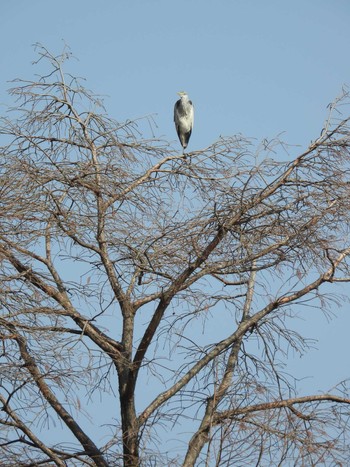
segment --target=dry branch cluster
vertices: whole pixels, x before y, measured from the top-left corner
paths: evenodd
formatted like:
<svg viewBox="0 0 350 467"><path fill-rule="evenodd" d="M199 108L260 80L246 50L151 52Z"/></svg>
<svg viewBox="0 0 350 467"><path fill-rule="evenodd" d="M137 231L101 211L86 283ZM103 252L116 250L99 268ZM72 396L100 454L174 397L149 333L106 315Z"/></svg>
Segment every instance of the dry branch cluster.
<svg viewBox="0 0 350 467"><path fill-rule="evenodd" d="M51 73L35 81L18 81L11 91L17 103L1 120L0 197L0 332L1 344L0 367L0 460L8 466L67 465L125 466L150 465L265 465L273 460L278 465L341 465L348 458L349 438L348 421L350 400L345 382L329 394L299 395L294 380L283 372L283 362L290 349L303 354L309 342L293 330L291 318L307 304L328 311L330 284L349 281L349 207L350 159L349 120L340 113L349 101L346 92L332 105L321 136L300 154L276 140L258 145L242 136L223 138L208 148L182 156L161 140L141 138L136 121L120 124L107 116L99 100L62 69L68 54L55 57L40 47L40 61L49 61ZM95 410L103 400L104 420L97 426Z"/></svg>

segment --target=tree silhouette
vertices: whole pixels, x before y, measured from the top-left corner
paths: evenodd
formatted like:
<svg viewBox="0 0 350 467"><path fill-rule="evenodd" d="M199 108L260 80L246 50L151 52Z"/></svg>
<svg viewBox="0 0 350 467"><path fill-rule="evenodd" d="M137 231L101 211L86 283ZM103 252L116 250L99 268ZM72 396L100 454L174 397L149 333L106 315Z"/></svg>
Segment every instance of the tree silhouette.
<svg viewBox="0 0 350 467"><path fill-rule="evenodd" d="M321 135L299 154L276 139L258 144L242 135L222 138L206 149L181 154L159 139L144 139L136 121L117 122L107 115L100 101L75 78L62 70L70 52L56 56L38 45L39 62L49 63L48 74L33 81L17 80L10 91L17 103L0 121L1 145L0 220L1 307L0 324L1 349L0 370L1 423L0 458L5 466L55 465L60 466L267 465L342 465L349 453L349 388L344 381L330 393L300 394L297 381L283 370L289 352L305 353L310 342L293 330L292 319L312 306L325 312L339 299L336 282L349 282L350 140L347 90L332 104ZM102 400L106 403L105 425L96 426L96 403Z"/></svg>

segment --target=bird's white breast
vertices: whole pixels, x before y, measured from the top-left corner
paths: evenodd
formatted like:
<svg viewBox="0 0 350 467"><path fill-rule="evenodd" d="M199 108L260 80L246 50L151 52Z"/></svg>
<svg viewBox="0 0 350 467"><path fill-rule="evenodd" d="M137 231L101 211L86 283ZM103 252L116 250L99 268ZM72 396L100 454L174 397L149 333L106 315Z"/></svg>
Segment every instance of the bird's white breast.
<svg viewBox="0 0 350 467"><path fill-rule="evenodd" d="M181 127L182 130L186 132L190 131L193 127L194 114L193 105L187 100L182 99L182 106L183 113L178 116L178 123Z"/></svg>

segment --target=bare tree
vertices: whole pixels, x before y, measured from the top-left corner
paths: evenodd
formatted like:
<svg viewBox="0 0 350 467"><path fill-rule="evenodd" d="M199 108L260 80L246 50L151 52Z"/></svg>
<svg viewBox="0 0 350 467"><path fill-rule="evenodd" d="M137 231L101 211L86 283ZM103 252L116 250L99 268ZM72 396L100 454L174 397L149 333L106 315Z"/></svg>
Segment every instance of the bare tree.
<svg viewBox="0 0 350 467"><path fill-rule="evenodd" d="M39 63L49 63L49 74L33 81L17 80L11 92L17 103L1 120L0 262L1 266L0 457L2 466L61 466L268 465L345 465L349 450L349 389L345 381L328 393L300 394L297 382L283 371L289 352L304 353L309 341L293 329L293 318L311 306L327 313L339 298L336 282L349 282L350 144L349 118L345 116L349 97L346 90L332 105L320 137L301 153L277 140L257 144L241 136L222 138L208 148L183 155L161 140L143 138L142 121L119 123L107 116L98 98L84 88L79 80L62 71L69 52L56 57L39 46ZM98 398L106 402L105 425L94 426Z"/></svg>

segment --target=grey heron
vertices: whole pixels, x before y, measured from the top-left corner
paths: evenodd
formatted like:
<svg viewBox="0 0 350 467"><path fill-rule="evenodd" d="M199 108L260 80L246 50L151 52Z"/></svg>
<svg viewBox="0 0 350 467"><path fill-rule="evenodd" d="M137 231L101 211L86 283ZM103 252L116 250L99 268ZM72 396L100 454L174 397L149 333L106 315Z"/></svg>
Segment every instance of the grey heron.
<svg viewBox="0 0 350 467"><path fill-rule="evenodd" d="M192 102L189 98L186 92L181 91L177 93L181 98L175 103L174 110L174 120L177 133L184 152L187 146L192 132L194 117L194 110Z"/></svg>

